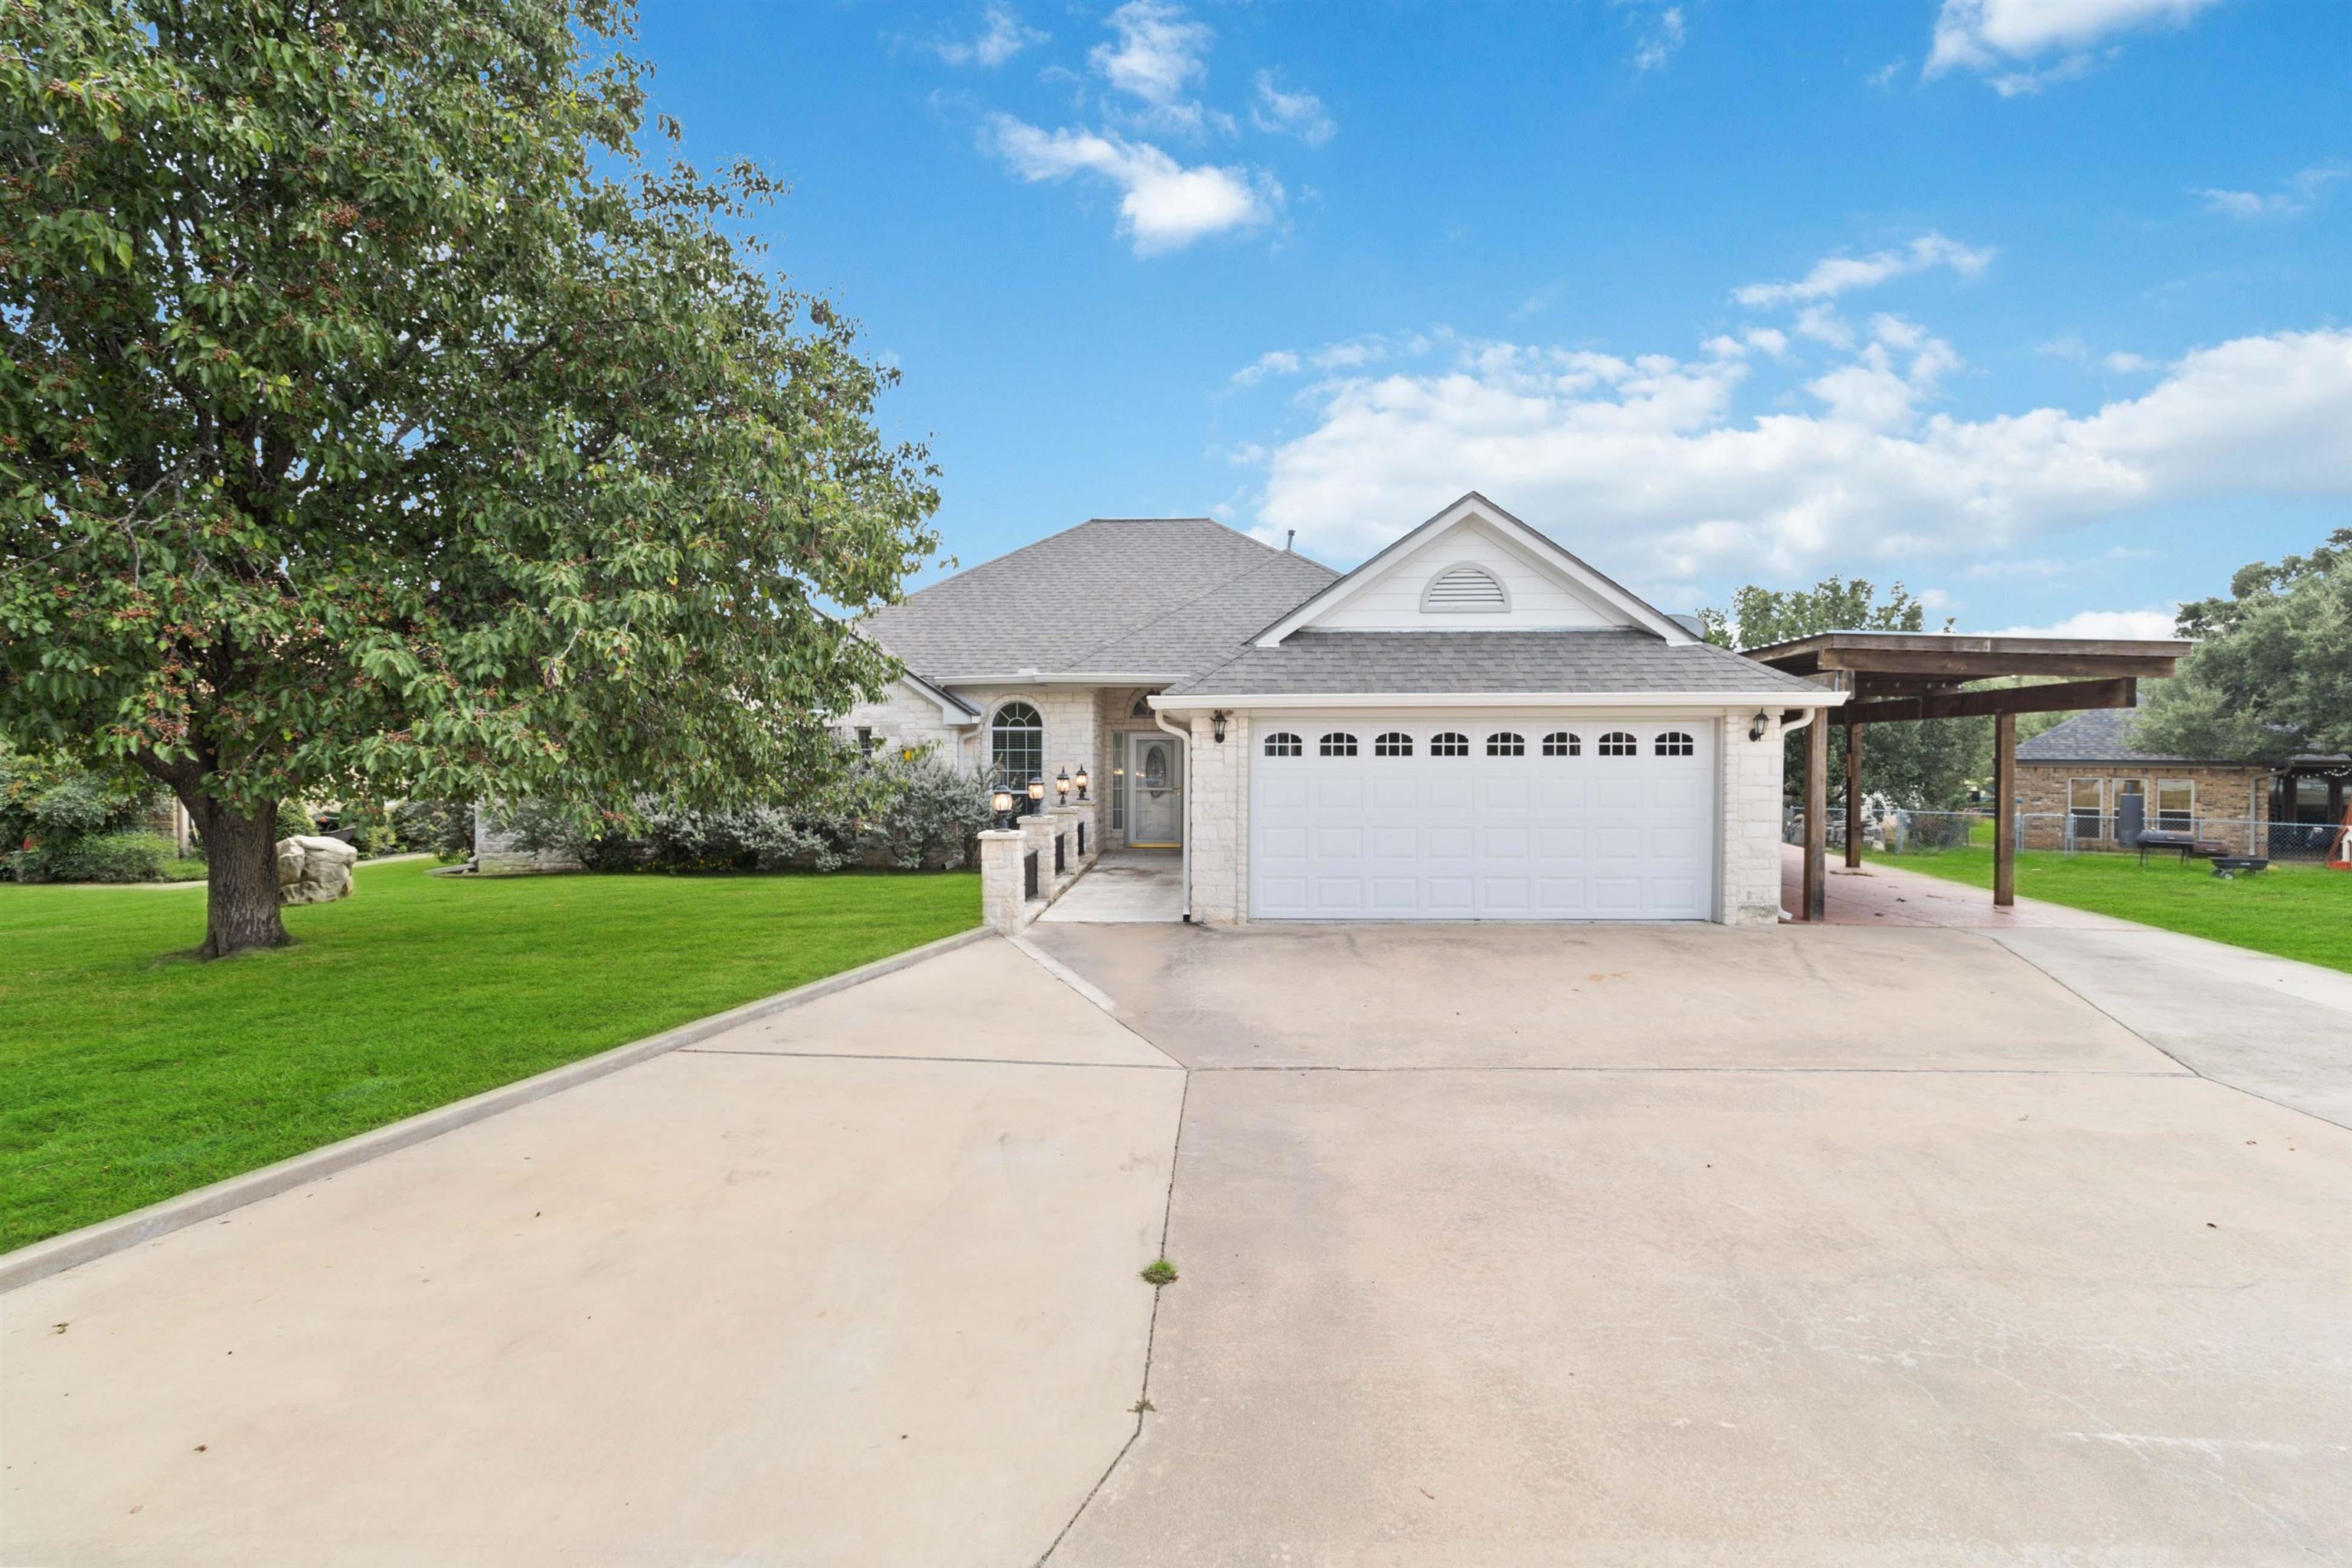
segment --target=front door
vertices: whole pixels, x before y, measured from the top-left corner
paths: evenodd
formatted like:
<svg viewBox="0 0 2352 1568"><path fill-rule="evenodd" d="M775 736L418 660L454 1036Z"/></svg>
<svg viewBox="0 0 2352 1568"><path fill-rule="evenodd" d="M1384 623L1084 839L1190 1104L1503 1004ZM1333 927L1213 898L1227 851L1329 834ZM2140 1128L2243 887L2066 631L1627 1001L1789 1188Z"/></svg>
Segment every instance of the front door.
<svg viewBox="0 0 2352 1568"><path fill-rule="evenodd" d="M1129 843L1139 847L1173 847L1181 843L1182 827L1181 803L1182 752L1176 739L1158 732L1134 735L1129 774Z"/></svg>

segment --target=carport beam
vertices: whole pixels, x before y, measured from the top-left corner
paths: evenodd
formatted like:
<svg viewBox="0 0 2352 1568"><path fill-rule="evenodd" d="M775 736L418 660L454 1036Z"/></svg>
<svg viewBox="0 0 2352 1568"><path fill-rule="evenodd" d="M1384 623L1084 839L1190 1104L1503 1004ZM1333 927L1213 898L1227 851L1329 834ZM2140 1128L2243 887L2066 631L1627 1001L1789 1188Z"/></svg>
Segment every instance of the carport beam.
<svg viewBox="0 0 2352 1568"><path fill-rule="evenodd" d="M1827 773L1828 769L1827 715L1820 715L1807 727L1804 815L1804 921L1817 923L1825 921Z"/></svg>
<svg viewBox="0 0 2352 1568"><path fill-rule="evenodd" d="M2014 880L2017 827L2016 713L2005 711L1996 715L1995 743L1995 832L1993 900L1995 907L2009 908L2015 903Z"/></svg>

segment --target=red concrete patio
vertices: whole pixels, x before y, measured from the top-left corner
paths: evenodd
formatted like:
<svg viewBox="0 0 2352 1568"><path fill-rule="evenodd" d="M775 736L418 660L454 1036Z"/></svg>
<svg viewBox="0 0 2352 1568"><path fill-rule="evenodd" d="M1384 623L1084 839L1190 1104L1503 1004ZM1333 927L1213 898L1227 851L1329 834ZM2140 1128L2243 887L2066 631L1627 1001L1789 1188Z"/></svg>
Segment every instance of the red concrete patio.
<svg viewBox="0 0 2352 1568"><path fill-rule="evenodd" d="M2021 897L2008 908L1993 905L1985 889L1892 867L1877 860L1855 871L1832 864L1827 879L1826 921L1832 924L1988 929L2069 928L2095 929L2135 929L2130 921ZM1782 846L1782 908L1786 916L1802 910L1804 851L1801 846Z"/></svg>

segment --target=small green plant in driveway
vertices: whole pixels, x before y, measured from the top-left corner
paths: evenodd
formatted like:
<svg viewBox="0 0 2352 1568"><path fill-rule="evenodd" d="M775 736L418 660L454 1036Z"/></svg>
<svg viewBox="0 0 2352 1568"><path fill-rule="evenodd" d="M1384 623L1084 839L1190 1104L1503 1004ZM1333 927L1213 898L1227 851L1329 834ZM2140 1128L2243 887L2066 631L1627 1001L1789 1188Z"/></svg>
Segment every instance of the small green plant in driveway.
<svg viewBox="0 0 2352 1568"><path fill-rule="evenodd" d="M1166 1258L1162 1257L1155 1260L1140 1271L1140 1278L1158 1288L1176 1281L1179 1277L1177 1269Z"/></svg>

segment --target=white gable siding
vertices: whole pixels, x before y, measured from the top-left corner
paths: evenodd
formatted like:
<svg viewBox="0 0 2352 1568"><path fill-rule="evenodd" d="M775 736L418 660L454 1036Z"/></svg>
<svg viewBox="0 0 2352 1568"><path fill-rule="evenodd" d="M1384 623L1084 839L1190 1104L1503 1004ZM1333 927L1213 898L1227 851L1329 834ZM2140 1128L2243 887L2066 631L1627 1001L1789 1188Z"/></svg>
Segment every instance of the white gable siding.
<svg viewBox="0 0 2352 1568"><path fill-rule="evenodd" d="M1576 594L1553 573L1539 568L1491 531L1473 521L1443 531L1393 563L1383 563L1379 576L1314 624L1333 630L1502 630L1607 629L1633 624ZM1423 594L1433 577L1450 567L1466 562L1490 572L1508 594L1508 609L1501 611L1433 611L1423 608Z"/></svg>

